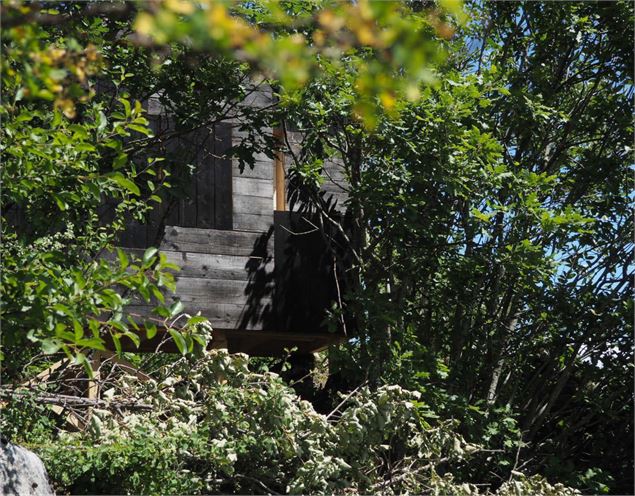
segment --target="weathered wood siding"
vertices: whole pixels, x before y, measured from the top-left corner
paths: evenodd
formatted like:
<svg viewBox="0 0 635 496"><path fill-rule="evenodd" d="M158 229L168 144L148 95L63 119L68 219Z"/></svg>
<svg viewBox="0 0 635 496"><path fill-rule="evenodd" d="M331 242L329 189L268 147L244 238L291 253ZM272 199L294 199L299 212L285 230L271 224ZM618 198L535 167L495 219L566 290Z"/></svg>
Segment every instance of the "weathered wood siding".
<svg viewBox="0 0 635 496"><path fill-rule="evenodd" d="M167 305L179 300L184 304L184 312L193 315L199 313L208 318L213 326L222 329L271 329L274 258L273 248L273 232L244 232L167 226L164 238L159 248L166 256L168 261L180 266L181 270L176 275L176 293L165 293ZM129 310L143 318L152 317L153 304L146 304L138 301L129 306ZM130 250L139 254L142 250Z"/></svg>
<svg viewBox="0 0 635 496"><path fill-rule="evenodd" d="M294 214L276 212L274 221L274 160L264 154L256 154L254 167L240 170L239 161L224 156L229 147L237 145L248 136L240 130L240 123L230 120L211 129L204 129L186 135L176 143L168 145L170 151L185 162L191 160L197 168L187 188L185 198L171 203L167 202L153 211L146 226L132 225L123 239L123 244L139 254L145 246L158 246L169 261L181 267L176 276L176 293L165 295L167 305L180 299L187 314L194 315L198 313L208 318L215 328L228 330L312 333L323 331L326 311L334 297L334 274L331 261L326 259L320 233L302 237L291 233L311 226ZM342 212L347 198L345 176L341 162L334 160L325 165L323 192ZM151 99L148 108L155 133L169 131L171 124L156 101ZM261 108L272 105L271 92L265 87L251 93L243 104ZM152 317L152 304L136 301L128 309L140 319ZM301 134L292 132L289 137L292 147L301 147ZM289 155L285 163L292 164Z"/></svg>
<svg viewBox="0 0 635 496"><path fill-rule="evenodd" d="M273 226L273 160L261 152L254 157L254 168L245 167L241 172L238 159L234 159L232 164L233 212L233 229L241 231L266 231ZM264 84L248 95L242 105L254 108L266 108L274 104L270 88ZM237 145L248 136L239 129L239 123L235 122L232 137L232 144ZM267 130L267 134L271 134L272 130Z"/></svg>

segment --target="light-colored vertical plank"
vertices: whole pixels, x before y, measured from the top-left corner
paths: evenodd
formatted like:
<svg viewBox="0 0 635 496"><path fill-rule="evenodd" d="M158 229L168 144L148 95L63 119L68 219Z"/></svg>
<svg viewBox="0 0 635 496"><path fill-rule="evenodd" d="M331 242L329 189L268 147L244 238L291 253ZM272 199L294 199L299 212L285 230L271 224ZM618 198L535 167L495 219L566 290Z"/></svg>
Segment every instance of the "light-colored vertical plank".
<svg viewBox="0 0 635 496"><path fill-rule="evenodd" d="M285 167L284 160L284 152L281 150L276 153L274 165L275 169L274 175L275 175L274 191L275 205L275 209L279 211L283 211L287 210L286 205ZM281 148L284 142L284 131L280 128L274 128L273 134Z"/></svg>
<svg viewBox="0 0 635 496"><path fill-rule="evenodd" d="M100 370L101 360L102 356L100 351L95 351L90 361L91 371L92 369L93 376L88 383L88 389L87 393L89 399L99 399L99 390Z"/></svg>

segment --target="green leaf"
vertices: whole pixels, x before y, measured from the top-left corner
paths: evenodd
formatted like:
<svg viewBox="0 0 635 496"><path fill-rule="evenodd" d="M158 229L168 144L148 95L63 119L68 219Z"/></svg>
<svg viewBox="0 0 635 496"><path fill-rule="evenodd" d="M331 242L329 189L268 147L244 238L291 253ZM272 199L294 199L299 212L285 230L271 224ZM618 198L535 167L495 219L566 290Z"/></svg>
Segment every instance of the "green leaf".
<svg viewBox="0 0 635 496"><path fill-rule="evenodd" d="M103 111L99 111L98 118L98 123L97 130L98 132L102 132L107 126L108 122L107 118Z"/></svg>
<svg viewBox="0 0 635 496"><path fill-rule="evenodd" d="M115 173L111 175L110 174L109 178L119 185L127 190L136 196L140 196L140 191L138 187L134 182L129 179L125 177L120 173Z"/></svg>
<svg viewBox="0 0 635 496"><path fill-rule="evenodd" d="M75 320L73 320L73 324L75 335L75 340L78 341L82 339L84 334L84 330L82 325L81 325L79 321Z"/></svg>
<svg viewBox="0 0 635 496"><path fill-rule="evenodd" d="M128 257L124 251L119 248L117 248L117 254L120 264L120 266L121 270L125 270L128 266L129 265L129 261Z"/></svg>
<svg viewBox="0 0 635 496"><path fill-rule="evenodd" d="M186 341L182 334L174 329L170 329L168 332L172 337L178 349L183 356L185 354L187 350L187 346Z"/></svg>
<svg viewBox="0 0 635 496"><path fill-rule="evenodd" d="M193 336L192 334L192 339L197 343L203 348L207 346L207 342L205 338L202 336L198 334L194 334Z"/></svg>
<svg viewBox="0 0 635 496"><path fill-rule="evenodd" d="M156 286L152 286L151 289L152 293L159 302L164 303L165 303L165 298L163 294Z"/></svg>
<svg viewBox="0 0 635 496"><path fill-rule="evenodd" d="M133 329L137 331L139 330L139 326L135 319L132 316L128 315L127 317L127 321Z"/></svg>
<svg viewBox="0 0 635 496"><path fill-rule="evenodd" d="M193 316L188 319L187 324L189 326L194 325L208 321L208 319L202 316Z"/></svg>
<svg viewBox="0 0 635 496"><path fill-rule="evenodd" d="M146 336L148 340L153 339L156 335L158 331L157 326L153 323L149 322L145 322L144 326L146 330Z"/></svg>
<svg viewBox="0 0 635 496"><path fill-rule="evenodd" d="M130 103L127 99L123 98L120 98L119 100L122 104L124 107L125 111L125 115L126 117L130 117L131 113L131 107Z"/></svg>
<svg viewBox="0 0 635 496"><path fill-rule="evenodd" d="M134 124L130 124L129 123L128 128L148 136L152 134L151 130L145 127L138 125Z"/></svg>
<svg viewBox="0 0 635 496"><path fill-rule="evenodd" d="M169 318L170 317L170 313L169 309L164 306L158 306L154 308L153 312L160 316L165 318Z"/></svg>
<svg viewBox="0 0 635 496"><path fill-rule="evenodd" d="M22 112L17 116L16 121L20 123L27 122L31 121L35 116L34 114L26 112Z"/></svg>
<svg viewBox="0 0 635 496"><path fill-rule="evenodd" d="M86 363L89 361L88 360L85 354L80 352L76 354L73 359L73 363L77 365Z"/></svg>
<svg viewBox="0 0 635 496"><path fill-rule="evenodd" d="M143 256L143 264L147 264L151 261L158 251L158 249L154 247L149 247L151 248L146 249Z"/></svg>
<svg viewBox="0 0 635 496"><path fill-rule="evenodd" d="M116 352L119 356L121 354L122 350L120 339L120 335L117 333L111 333L111 337L116 350Z"/></svg>
<svg viewBox="0 0 635 496"><path fill-rule="evenodd" d="M95 350L105 351L106 349L103 342L101 338L94 337L89 339L82 339L77 342L78 345L86 348L97 349Z"/></svg>
<svg viewBox="0 0 635 496"><path fill-rule="evenodd" d="M137 348L140 346L140 338L136 333L129 331L128 331L123 334L127 337L134 343Z"/></svg>
<svg viewBox="0 0 635 496"><path fill-rule="evenodd" d="M42 351L46 354L52 354L56 352L60 349L62 345L58 340L50 339L45 339L41 341L41 347Z"/></svg>
<svg viewBox="0 0 635 496"><path fill-rule="evenodd" d="M125 153L119 153L115 158L113 162L113 168L115 169L119 169L125 166L128 162L128 155Z"/></svg>
<svg viewBox="0 0 635 496"><path fill-rule="evenodd" d="M56 195L53 195L53 198L57 205L60 210L63 211L67 210L67 204L63 201Z"/></svg>
<svg viewBox="0 0 635 496"><path fill-rule="evenodd" d="M178 299L169 309L169 315L170 317L174 317L183 311L184 307L183 303L179 300Z"/></svg>
<svg viewBox="0 0 635 496"><path fill-rule="evenodd" d="M90 152L92 151L96 151L96 149L92 144L86 143L78 143L75 147L76 150L82 151L86 151Z"/></svg>

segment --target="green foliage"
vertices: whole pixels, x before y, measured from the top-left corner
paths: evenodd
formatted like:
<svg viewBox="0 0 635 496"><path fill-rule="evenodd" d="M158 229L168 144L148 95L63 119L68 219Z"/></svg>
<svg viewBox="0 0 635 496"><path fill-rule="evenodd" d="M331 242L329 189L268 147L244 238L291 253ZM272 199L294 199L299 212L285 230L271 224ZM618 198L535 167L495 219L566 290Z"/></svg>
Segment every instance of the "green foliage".
<svg viewBox="0 0 635 496"><path fill-rule="evenodd" d="M2 410L0 418L0 430L5 439L18 439L23 443L35 444L48 442L54 438L56 430L56 423L51 414L50 409L46 406L39 403L35 400L34 394L24 394L16 401L12 400L4 404Z"/></svg>
<svg viewBox="0 0 635 496"><path fill-rule="evenodd" d="M106 492L124 494L297 493L389 493L480 494L473 485L456 482L445 466L468 458L480 449L451 432L451 423L435 420L428 407L420 401L420 394L395 386L382 387L375 391L364 388L344 399L339 408L328 416L317 414L309 403L300 399L276 374L250 372L247 357L219 351L206 354L197 359L188 356L164 367L159 373L157 381L141 382L130 376L120 376L104 396L110 406L95 409L91 426L85 433L63 433L53 442L40 439L30 446L42 457L59 492L78 494ZM520 481L511 487L547 487L555 494L575 494L560 486L554 488L539 479L526 480L519 474ZM120 416L115 405L123 399L152 407Z"/></svg>
<svg viewBox="0 0 635 496"><path fill-rule="evenodd" d="M229 154L251 168L258 152L273 157L279 146L263 130L279 124L301 130L303 143L290 168L290 199L337 231L334 254L345 276L343 300L332 307L333 326L346 322L349 341L328 355L332 374L325 395L338 405L337 389L348 392L367 382L328 419L294 396L276 376L248 372L245 359L217 354L197 362L189 354L205 342L190 330L173 328L170 333L185 358L168 364L159 380L143 386L126 379L109 393L112 401L131 398L152 403L153 411L136 413L97 412L89 433L53 435L59 427L42 407L9 405L3 429L37 445L62 489L83 492L422 492L440 494L476 494L474 483L500 486L500 494L571 494L570 489L518 474L518 468L593 494L632 491L633 346L630 184L632 156L632 3L471 2L463 25L416 2L202 2L206 9L176 0L145 4L122 20L104 15L86 19L82 4L64 2L40 13L52 22L46 29L30 21L31 6L10 1L3 33L2 180L3 373L15 382L50 364L34 354L59 350L85 364L85 352L103 347L105 340L139 339L124 307L135 298L162 302L161 290L174 286L169 266L152 248L138 261L112 249L118 234L131 217L141 220L154 203L182 196L194 167L172 150L171 141L196 129L230 120L244 138ZM325 162L338 159L348 183L347 215L338 218L318 190ZM253 74L269 77L279 100L276 108L260 109L237 105L254 90ZM174 117L171 129L154 137L142 105L151 97ZM180 324L178 304L157 308L159 318ZM440 2L460 17L455 2ZM194 315L188 326L201 327L201 318Z"/></svg>
<svg viewBox="0 0 635 496"><path fill-rule="evenodd" d="M520 475L519 479L511 481L505 482L496 493L501 496L518 496L528 494L539 494L547 496L555 495L568 496L572 496L580 493L580 492L560 484L551 485L543 478L539 476L530 477L526 477L521 474L516 475Z"/></svg>
<svg viewBox="0 0 635 496"><path fill-rule="evenodd" d="M136 140L150 139L152 135L140 101L132 101L124 91L112 96L109 101L94 97L98 87L96 77L104 74L104 59L92 43L81 45L78 31L70 35L62 30L47 30L29 23L3 31L3 90L7 97L0 110L3 122L2 171L2 279L3 297L2 312L4 353L11 358L5 365L11 376L18 374L25 355L14 352L28 348L30 340L48 354L61 350L78 362L86 363L86 350L104 349L106 338L120 351L122 338L139 344L138 323L128 317L123 309L135 295L147 302L154 298L163 303L161 290L174 290L173 266L153 249L139 259L117 250L117 258L102 255L113 251L120 232L132 218L141 218L160 198L157 193L169 184L157 176L168 177L159 158L140 156L131 145ZM95 21L88 36L103 36L103 24ZM174 318L178 312L162 307L157 312L165 318ZM120 80L114 79L116 87L132 74L123 73Z"/></svg>
<svg viewBox="0 0 635 496"><path fill-rule="evenodd" d="M583 483L586 470L617 470L611 491L632 491L632 389L632 319L627 313L633 266L626 262L632 249L632 218L628 208L632 131L632 60L626 54L633 37L616 38L615 27L633 18L632 4L557 4L476 2L469 5L471 19L448 46L450 57L438 70L439 85L421 89L423 98L415 103L397 100L398 115L380 115L372 133L354 120L354 75L324 66L323 76L303 90L300 104L291 107L287 119L303 132L303 146L291 173L297 183L313 187L312 208L327 224L332 222L328 204L316 191L322 163L336 156L348 181L348 217L342 225L348 236L346 247L337 253L347 276L344 306L332 314L336 323L344 314L352 339L330 358L342 381L352 387L367 379L374 385L397 383L421 390L438 412L462 419L461 433L501 452L484 461L476 478L507 477L518 456L536 470L547 468L554 475L589 492L600 487ZM597 443L620 417L620 439L610 437L618 453Z"/></svg>
<svg viewBox="0 0 635 496"><path fill-rule="evenodd" d="M177 0L162 2L138 15L135 25L137 32L159 43L188 40L188 45L231 56L248 63L266 77L278 80L287 97L293 98L295 91L319 75L324 63L346 70L354 79L357 113L371 128L376 122L375 113L380 107L393 112L398 94L415 100L419 95L418 82L433 80L430 63L438 60L441 54L435 37L449 38L454 31L455 18L463 19L460 2L440 2L440 6L453 14L454 19L440 9L414 9L406 2L380 2L360 1L355 3L322 1L314 2L265 1L246 4L240 2L208 0L201 2ZM256 26L267 26L262 31Z"/></svg>
<svg viewBox="0 0 635 496"><path fill-rule="evenodd" d="M131 22L99 17L89 20L81 17L82 3L67 3L48 10L15 2L6 5L7 27L2 34L4 103L0 111L3 122L2 173L3 344L6 354L3 366L13 380L20 377L22 365L40 349L50 353L60 349L82 362L90 349L103 349L107 339L119 350L122 338L139 344L139 323L128 318L126 304L141 300L158 303L157 318L169 326L178 318L179 306L165 307L163 293L174 289L173 267L155 251L148 251L141 260L114 249L121 232L133 219L139 221L158 203L182 194L181 182L189 177L189 167L166 152L165 142L190 130L229 118L242 125L245 140L232 151L244 165L253 166L255 154L263 151L262 131L271 117L248 107L234 108L251 91L239 66L227 59L198 58L198 71L192 72L191 54L176 45L169 60L161 60L154 51L127 43L124 36L131 33ZM175 116L174 129L166 136L154 136L140 100L154 93L159 94L162 105ZM181 351L191 350L202 338L189 330L170 329ZM51 26L43 27L29 21L33 15L52 18ZM156 334L156 324L145 323L148 337ZM180 324L193 329L201 320L193 321L178 320ZM170 183L171 172L175 173L174 189Z"/></svg>

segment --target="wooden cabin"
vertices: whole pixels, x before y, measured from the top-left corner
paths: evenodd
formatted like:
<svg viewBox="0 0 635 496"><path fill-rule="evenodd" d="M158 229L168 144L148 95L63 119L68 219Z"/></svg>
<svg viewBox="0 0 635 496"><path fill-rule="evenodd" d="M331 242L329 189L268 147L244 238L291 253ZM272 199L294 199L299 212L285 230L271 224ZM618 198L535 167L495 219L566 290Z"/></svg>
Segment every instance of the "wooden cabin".
<svg viewBox="0 0 635 496"><path fill-rule="evenodd" d="M277 355L295 347L300 354L319 351L342 338L342 329L326 329L327 310L340 298L337 271L321 232L297 204L290 210L286 195L285 156L281 153L273 159L261 153L255 157L255 166L241 171L238 161L226 157L225 152L244 137L236 124L230 121L183 135L169 146L178 160L196 165L191 175L181 186L180 196L164 202L152 211L146 224L132 223L121 238L121 245L131 250L141 250L149 246L158 246L170 262L182 267L176 275L176 293L167 295L166 304L179 299L190 316L199 313L209 320L214 329L213 346L228 348L230 352L243 352L253 355ZM343 213L346 197L343 175L336 161L325 166L325 180L322 190L337 211ZM148 113L155 135L170 127L170 116L165 114L159 104L151 99L148 105ZM251 94L247 105L268 106L273 103L270 91L263 89ZM128 310L141 318L151 316L152 305L134 304ZM299 134L291 133L285 138L294 146L298 146ZM149 350L153 343L142 343ZM273 136L281 130L270 129Z"/></svg>

